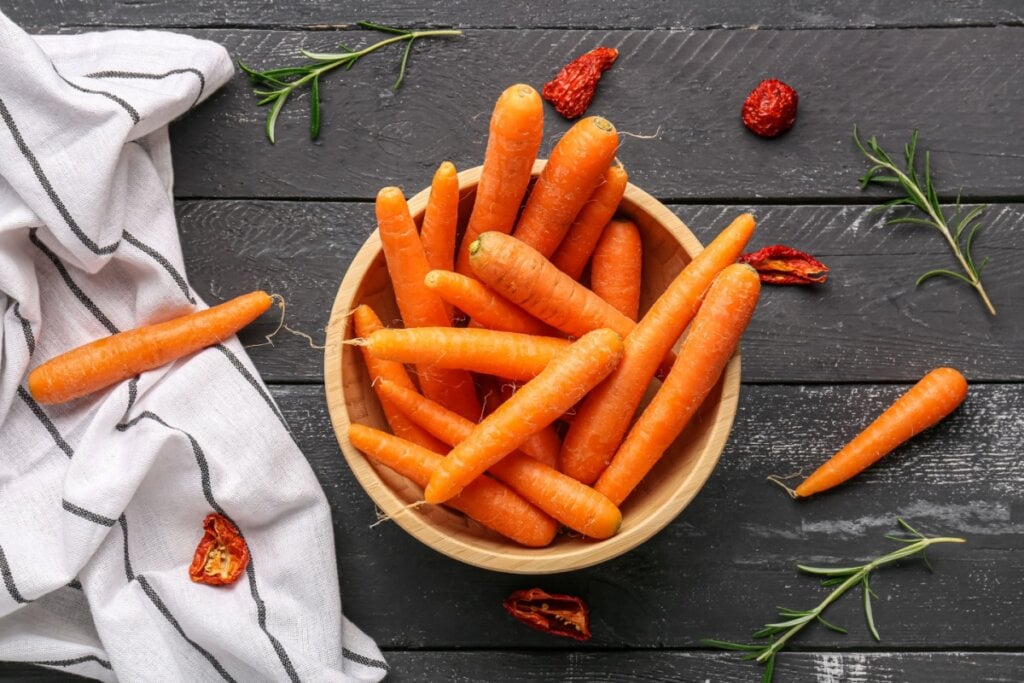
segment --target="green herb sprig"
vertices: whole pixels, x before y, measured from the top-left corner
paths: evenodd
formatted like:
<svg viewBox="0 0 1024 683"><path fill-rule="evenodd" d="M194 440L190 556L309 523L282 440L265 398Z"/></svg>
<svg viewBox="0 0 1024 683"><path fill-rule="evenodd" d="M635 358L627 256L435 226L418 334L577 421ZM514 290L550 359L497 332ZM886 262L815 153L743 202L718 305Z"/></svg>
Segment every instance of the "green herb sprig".
<svg viewBox="0 0 1024 683"><path fill-rule="evenodd" d="M949 244L964 273L960 273L947 269L934 269L923 274L916 281L917 286L934 277L947 277L964 282L975 289L991 314L996 316L996 311L981 282L981 273L988 261L987 257L979 264L975 264L972 254L972 242L981 225L977 220L986 207L980 205L963 216L958 193L953 221L957 225L952 231L946 219L934 186L930 166L930 152L925 152L923 183L915 168L915 156L919 131L915 129L910 142L904 146L906 169L901 169L881 147L874 136L869 139L866 147L861 141L854 125L854 141L858 148L873 165L868 170L860 179L862 190L873 184L901 186L906 195L883 204L879 209L905 205L916 207L928 218L901 217L888 220L887 224L900 224L919 225L934 228L940 232Z"/></svg>
<svg viewBox="0 0 1024 683"><path fill-rule="evenodd" d="M771 683L776 656L794 636L807 626L816 622L838 633L848 633L845 629L825 620L822 615L828 607L850 589L858 586L862 587L864 611L868 628L874 640L881 640L874 619L871 598L876 596L870 585L870 575L875 569L903 559L920 556L931 571L926 552L927 548L938 543L964 543L966 539L953 537L926 537L901 518L897 520L906 533L901 535L893 534L886 535L887 539L903 544L901 548L859 566L835 568L826 568L797 565L799 570L807 574L822 577L821 585L836 588L814 608L807 610L797 610L781 607L777 608L782 621L765 624L763 628L753 634L753 638L772 638L768 643L739 643L710 639L701 640L702 644L722 649L746 652L744 659L764 664L763 683Z"/></svg>
<svg viewBox="0 0 1024 683"><path fill-rule="evenodd" d="M301 54L313 62L309 64L258 71L239 61L239 66L257 87L253 93L260 98L258 106L272 105L266 121L266 133L271 144L275 143L275 128L277 119L286 102L295 90L308 84L310 88L310 139L317 139L320 128L320 112L321 104L319 92L320 76L339 67L350 69L363 57L386 46L404 41L406 45L400 62L399 74L391 90L397 90L403 82L412 48L416 40L423 38L461 36L462 31L453 29L414 31L361 21L359 27L393 35L357 51L343 45L338 45L344 52L324 53L301 50Z"/></svg>

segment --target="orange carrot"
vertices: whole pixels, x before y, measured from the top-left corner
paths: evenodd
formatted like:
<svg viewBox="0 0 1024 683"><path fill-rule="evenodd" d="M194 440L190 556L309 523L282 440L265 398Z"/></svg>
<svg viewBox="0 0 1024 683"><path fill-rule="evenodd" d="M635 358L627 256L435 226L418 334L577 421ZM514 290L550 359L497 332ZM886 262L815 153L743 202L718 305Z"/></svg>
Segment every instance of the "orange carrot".
<svg viewBox="0 0 1024 683"><path fill-rule="evenodd" d="M459 190L456 169L452 162L446 161L440 165L433 178L429 198L425 211L420 232L426 258L431 269L452 270L454 266L456 232L458 219Z"/></svg>
<svg viewBox="0 0 1024 683"><path fill-rule="evenodd" d="M615 505L591 488L522 453L514 451L489 468L489 473L510 486L519 494L564 525L584 535L599 539L607 538L615 534L621 523L621 514ZM381 384L381 392L410 418L433 435L453 446L467 439L476 425L413 391L383 380Z"/></svg>
<svg viewBox="0 0 1024 683"><path fill-rule="evenodd" d="M406 363L413 363L432 372L436 369L451 369L470 370L512 379L531 379L541 372L552 360L569 347L570 341L561 338L537 336L475 328L422 327L416 328L378 330L363 340L352 340L379 358Z"/></svg>
<svg viewBox="0 0 1024 683"><path fill-rule="evenodd" d="M401 190L395 187L385 187L378 193L375 205L380 237L396 301L405 326L412 328L426 326L448 326L451 322L442 301L422 283L429 269L423 246ZM419 367L420 386L425 394L471 420L479 414L480 408L472 378L467 372L437 368L427 370Z"/></svg>
<svg viewBox="0 0 1024 683"><path fill-rule="evenodd" d="M487 147L480 179L477 188L472 211L456 262L456 270L465 275L471 275L468 263L468 246L481 232L492 231L507 233L512 231L531 177L531 171L543 137L543 104L539 95L530 85L516 84L505 90L498 99L491 117Z"/></svg>
<svg viewBox="0 0 1024 683"><path fill-rule="evenodd" d="M613 159L619 143L617 130L608 120L593 115L581 120L572 126L554 147L547 164L533 187L513 234L520 240L533 247L547 258L554 253L578 214L601 180Z"/></svg>
<svg viewBox="0 0 1024 683"><path fill-rule="evenodd" d="M488 527L528 547L544 547L553 540L558 528L556 522L507 486L487 477L480 477L464 489L460 495L449 500L447 504ZM373 459L389 467L423 488L431 476L445 457L396 436L358 424L350 424L347 436L353 445Z"/></svg>
<svg viewBox="0 0 1024 683"><path fill-rule="evenodd" d="M553 425L548 425L526 439L519 447L521 451L550 467L557 469L558 456L561 448L561 442ZM493 377L483 376L481 381L483 397L484 416L489 415L514 394L517 388L512 382Z"/></svg>
<svg viewBox="0 0 1024 683"><path fill-rule="evenodd" d="M622 338L612 330L602 328L583 336L554 360L535 378L523 386L516 394L478 424L464 441L455 446L432 477L425 491L425 499L432 503L442 502L459 493L463 488L504 456L519 447L528 436L553 422L612 371L622 356Z"/></svg>
<svg viewBox="0 0 1024 683"><path fill-rule="evenodd" d="M941 367L928 373L848 444L821 466L796 488L795 497L808 497L836 486L848 480L918 433L936 424L958 407L966 397L968 385L962 374L953 368Z"/></svg>
<svg viewBox="0 0 1024 683"><path fill-rule="evenodd" d="M210 308L163 322L121 332L83 345L51 359L34 369L27 378L30 394L41 404L54 404L76 399L226 340L257 318L271 306L272 298L264 291L255 291Z"/></svg>
<svg viewBox="0 0 1024 683"><path fill-rule="evenodd" d="M606 227L594 251L591 267L591 289L599 296L632 320L636 320L639 312L642 259L642 246L638 227L630 220L613 220Z"/></svg>
<svg viewBox="0 0 1024 683"><path fill-rule="evenodd" d="M510 302L499 296L477 280L457 273L444 270L432 270L426 276L424 282L427 287L448 303L456 307L472 318L474 322L488 329L515 332L534 335L551 335L555 331Z"/></svg>
<svg viewBox="0 0 1024 683"><path fill-rule="evenodd" d="M742 264L734 264L724 269L711 285L684 341L675 363L651 402L640 415L607 468L594 487L619 506L660 459L665 451L684 429L715 385L735 350L756 306L760 289L759 276L753 268Z"/></svg>
<svg viewBox="0 0 1024 683"><path fill-rule="evenodd" d="M623 196L628 180L628 175L624 168L616 164L605 171L603 181L597 186L570 227L563 240L551 258L552 263L575 280L579 280L607 223L613 216Z"/></svg>
<svg viewBox="0 0 1024 683"><path fill-rule="evenodd" d="M564 441L560 461L563 471L585 483L594 482L610 461L629 426L630 421L663 357L679 337L698 309L704 292L718 273L737 259L753 233L755 222L749 214L743 214L710 243L669 285L625 340L624 360L614 373L582 402L578 409Z"/></svg>
<svg viewBox="0 0 1024 683"><path fill-rule="evenodd" d="M379 387L380 381L386 380L410 390L416 390L404 366L400 363L377 358L364 347L361 350L371 383L377 395L386 418L394 434L402 438L439 453L447 453L449 449L437 439L410 420L405 415L382 396ZM372 308L364 304L357 307L352 314L354 332L357 337L363 338L384 327L381 321Z"/></svg>

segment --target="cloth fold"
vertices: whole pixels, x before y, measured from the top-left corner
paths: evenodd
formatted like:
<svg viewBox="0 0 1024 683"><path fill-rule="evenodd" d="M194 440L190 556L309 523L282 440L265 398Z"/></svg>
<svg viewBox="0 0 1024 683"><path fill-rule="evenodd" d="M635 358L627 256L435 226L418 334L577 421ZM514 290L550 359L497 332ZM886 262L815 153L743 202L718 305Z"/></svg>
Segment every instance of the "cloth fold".
<svg viewBox="0 0 1024 683"><path fill-rule="evenodd" d="M63 36L30 36L0 15L0 363L0 660L31 662L102 680L182 681L380 680L388 669L373 641L342 616L330 511L315 476L290 435L284 418L236 338L97 394L60 406L37 405L24 385L28 371L45 360L89 340L206 306L187 283L174 215L168 123L194 107L232 77L232 63L223 47L184 35L152 31L121 31ZM252 558L245 575L231 587L192 584L187 572L208 512L229 516L246 538ZM269 287L254 276L249 289Z"/></svg>

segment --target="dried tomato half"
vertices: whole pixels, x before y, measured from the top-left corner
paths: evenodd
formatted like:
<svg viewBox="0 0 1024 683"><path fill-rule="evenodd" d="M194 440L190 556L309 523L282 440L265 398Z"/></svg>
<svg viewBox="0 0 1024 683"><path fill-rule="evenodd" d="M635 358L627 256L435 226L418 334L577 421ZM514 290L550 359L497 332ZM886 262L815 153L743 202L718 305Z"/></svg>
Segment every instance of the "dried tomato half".
<svg viewBox="0 0 1024 683"><path fill-rule="evenodd" d="M237 527L224 516L217 513L209 513L203 521L204 535L200 541L189 569L191 581L213 585L226 585L234 583L241 575L249 561L249 550Z"/></svg>
<svg viewBox="0 0 1024 683"><path fill-rule="evenodd" d="M509 595L504 602L504 607L513 617L532 628L555 635L585 641L590 639L589 620L589 611L584 601L580 598L568 595L550 594L540 589L536 588L516 591Z"/></svg>
<svg viewBox="0 0 1024 683"><path fill-rule="evenodd" d="M776 79L765 79L748 96L742 108L742 121L751 131L762 137L774 137L790 129L796 120L799 96L792 87Z"/></svg>
<svg viewBox="0 0 1024 683"><path fill-rule="evenodd" d="M741 255L739 261L753 266L758 272L761 281L765 283L787 285L809 285L826 281L829 268L813 257L806 253L785 245L772 245L753 253Z"/></svg>
<svg viewBox="0 0 1024 683"><path fill-rule="evenodd" d="M576 118L585 113L596 91L597 84L603 72L611 67L618 57L618 50L614 48L598 47L578 57L569 63L549 82L542 89L542 97L554 105L559 114L568 119Z"/></svg>

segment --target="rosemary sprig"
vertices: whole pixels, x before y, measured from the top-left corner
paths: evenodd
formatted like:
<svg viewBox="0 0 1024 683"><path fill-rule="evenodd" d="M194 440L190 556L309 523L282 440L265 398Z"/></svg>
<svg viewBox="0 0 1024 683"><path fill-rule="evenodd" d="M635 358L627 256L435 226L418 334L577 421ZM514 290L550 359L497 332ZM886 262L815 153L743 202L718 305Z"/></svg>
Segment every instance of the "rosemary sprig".
<svg viewBox="0 0 1024 683"><path fill-rule="evenodd" d="M807 574L822 577L821 585L836 588L814 608L807 610L797 610L781 607L777 608L782 621L766 624L763 628L753 634L753 638L772 638L768 643L739 643L710 639L701 640L702 644L722 649L746 652L744 659L764 664L763 683L769 683L772 679L776 655L783 649L787 642L808 625L818 623L836 632L846 634L846 630L825 620L822 615L828 607L850 589L858 586L862 588L865 617L869 631L876 641L880 638L874 619L871 598L877 596L872 589L869 581L871 572L885 565L907 558L919 555L931 570L926 553L927 548L937 543L964 543L966 539L951 537L928 537L919 532L902 519L897 521L906 533L902 535L892 534L886 535L887 539L903 544L901 548L859 566L835 568L827 568L798 565L798 569Z"/></svg>
<svg viewBox="0 0 1024 683"><path fill-rule="evenodd" d="M916 281L917 286L934 277L947 277L962 281L976 290L990 313L995 316L996 311L981 282L981 273L988 261L987 257L976 265L972 255L972 242L981 225L977 220L986 207L979 206L962 216L959 193L957 198L953 220L957 227L951 230L939 201L933 182L930 166L930 152L925 152L923 183L915 168L915 156L919 131L914 130L910 143L904 146L906 168L902 170L880 146L874 136L869 139L866 148L859 138L855 124L854 129L854 141L858 148L873 165L868 170L860 179L862 190L873 184L901 186L906 195L883 204L879 209L905 205L916 207L928 218L902 217L889 220L887 224L900 224L919 225L934 228L940 232L949 244L963 271L959 273L948 269L934 269L923 274Z"/></svg>
<svg viewBox="0 0 1024 683"><path fill-rule="evenodd" d="M272 105L266 121L266 133L271 144L275 143L275 129L277 119L286 102L295 90L308 84L310 88L310 139L317 139L320 128L320 112L321 104L319 92L320 78L323 74L342 66L347 70L352 68L360 58L389 45L405 41L406 45L400 62L399 74L391 90L397 90L403 82L412 48L416 40L423 38L458 36L463 32L459 30L437 30L413 31L381 25L372 22L360 21L358 27L391 34L390 37L356 51L339 43L342 52L312 52L302 49L301 54L313 62L309 64L258 71L239 61L239 66L256 86L253 92L259 97L258 106Z"/></svg>

